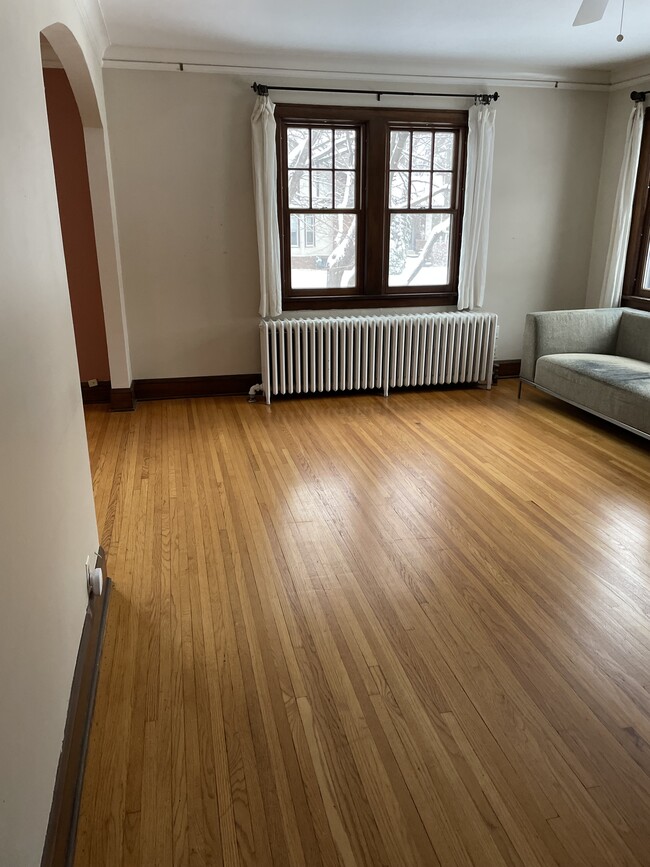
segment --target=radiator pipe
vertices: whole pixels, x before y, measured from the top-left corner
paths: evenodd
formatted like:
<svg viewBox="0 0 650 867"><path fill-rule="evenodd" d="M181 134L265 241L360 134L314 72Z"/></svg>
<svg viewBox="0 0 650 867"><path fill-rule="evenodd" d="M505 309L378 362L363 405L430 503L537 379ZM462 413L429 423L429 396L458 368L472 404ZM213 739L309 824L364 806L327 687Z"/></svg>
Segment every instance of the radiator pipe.
<svg viewBox="0 0 650 867"><path fill-rule="evenodd" d="M264 389L262 383L258 383L254 385L249 389L248 398L248 402L251 403L256 402L256 395L259 393L263 393Z"/></svg>

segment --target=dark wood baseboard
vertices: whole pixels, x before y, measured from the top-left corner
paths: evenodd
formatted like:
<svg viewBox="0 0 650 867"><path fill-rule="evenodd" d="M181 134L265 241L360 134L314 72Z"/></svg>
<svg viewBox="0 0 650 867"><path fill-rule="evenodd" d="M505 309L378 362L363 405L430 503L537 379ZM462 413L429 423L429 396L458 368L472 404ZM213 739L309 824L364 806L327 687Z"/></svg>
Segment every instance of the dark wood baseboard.
<svg viewBox="0 0 650 867"><path fill-rule="evenodd" d="M521 363L521 359L509 359L507 360L500 360L495 362L495 381L501 379L516 378L520 376Z"/></svg>
<svg viewBox="0 0 650 867"><path fill-rule="evenodd" d="M261 381L261 373L232 375L150 379L142 379L134 380L134 392L136 400L151 400L233 395L247 394L250 388Z"/></svg>
<svg viewBox="0 0 650 867"><path fill-rule="evenodd" d="M102 596L90 596L82 633L73 679L62 747L57 772L51 809L41 863L41 867L72 867L85 763L96 692L107 611L112 585L110 579L106 578ZM106 563L104 551L100 547L95 566L100 566L106 575Z"/></svg>
<svg viewBox="0 0 650 867"><path fill-rule="evenodd" d="M111 411L134 411L136 402L133 382L129 388L115 388L111 389Z"/></svg>
<svg viewBox="0 0 650 867"><path fill-rule="evenodd" d="M96 386L91 387L87 382L81 382L82 400L84 405L106 403L110 403L111 397L111 382L110 381L99 381Z"/></svg>

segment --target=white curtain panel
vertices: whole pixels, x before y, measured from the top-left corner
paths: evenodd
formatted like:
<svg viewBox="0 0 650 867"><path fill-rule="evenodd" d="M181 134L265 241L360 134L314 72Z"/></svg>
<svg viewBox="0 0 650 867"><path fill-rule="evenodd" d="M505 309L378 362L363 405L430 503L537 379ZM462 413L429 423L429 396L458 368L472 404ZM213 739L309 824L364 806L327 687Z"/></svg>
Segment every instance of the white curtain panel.
<svg viewBox="0 0 650 867"><path fill-rule="evenodd" d="M614 215L600 300L600 307L619 307L621 302L626 258L630 232L634 196L642 139L645 103L639 101L632 111L628 124L623 158L615 203Z"/></svg>
<svg viewBox="0 0 650 867"><path fill-rule="evenodd" d="M258 96L251 120L252 130L253 174L260 273L260 302L259 313L263 318L275 317L281 314L282 306L279 229L277 199L277 171L275 106L268 96Z"/></svg>
<svg viewBox="0 0 650 867"><path fill-rule="evenodd" d="M475 105L469 109L465 205L462 232L462 243L460 260L458 310L472 310L483 306L485 289L489 228L496 109L494 105Z"/></svg>

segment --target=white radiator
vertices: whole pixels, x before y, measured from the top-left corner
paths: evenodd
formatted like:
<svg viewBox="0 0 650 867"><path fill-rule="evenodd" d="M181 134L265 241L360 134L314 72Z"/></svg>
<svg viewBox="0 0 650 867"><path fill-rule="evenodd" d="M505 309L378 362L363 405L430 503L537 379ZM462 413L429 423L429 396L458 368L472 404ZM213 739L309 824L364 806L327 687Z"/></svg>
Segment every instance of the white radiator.
<svg viewBox="0 0 650 867"><path fill-rule="evenodd" d="M479 382L491 388L497 316L492 313L438 313L353 316L336 318L302 318L279 320L264 320L260 323L263 389L268 404L272 395L382 388L386 396L391 387Z"/></svg>

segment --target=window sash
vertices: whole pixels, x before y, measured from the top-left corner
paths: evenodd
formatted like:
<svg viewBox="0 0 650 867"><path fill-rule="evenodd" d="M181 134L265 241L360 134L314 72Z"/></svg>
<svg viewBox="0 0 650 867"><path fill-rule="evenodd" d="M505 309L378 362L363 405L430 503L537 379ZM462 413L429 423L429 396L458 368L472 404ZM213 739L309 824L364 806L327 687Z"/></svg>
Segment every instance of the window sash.
<svg viewBox="0 0 650 867"><path fill-rule="evenodd" d="M279 213L280 217L283 296L310 299L324 294L333 299L359 294L363 285L363 247L359 242L362 237L363 207L362 149L363 145L362 138L363 128L361 124L332 121L328 122L307 118L278 123L279 182L280 190ZM354 261L355 286L327 287L324 293L314 289L292 286L293 260L291 245L286 243L286 232L290 230L291 218L297 216L304 218L309 217L314 221L314 239L316 235L315 221L334 215L356 216L356 253ZM336 167L335 147L332 150L332 167L313 167L313 153L312 149L313 131L324 130L333 130L333 140L338 130L351 131L356 134L355 161L353 167ZM312 175L319 172L332 174L332 205L335 205L335 172L354 171L354 204L349 207L313 207L314 191ZM289 167L288 135L291 128L309 129L308 164L297 168ZM290 205L289 186L292 171L302 171L306 173L309 191L307 207L303 204ZM281 115L281 106L276 106L276 114Z"/></svg>

